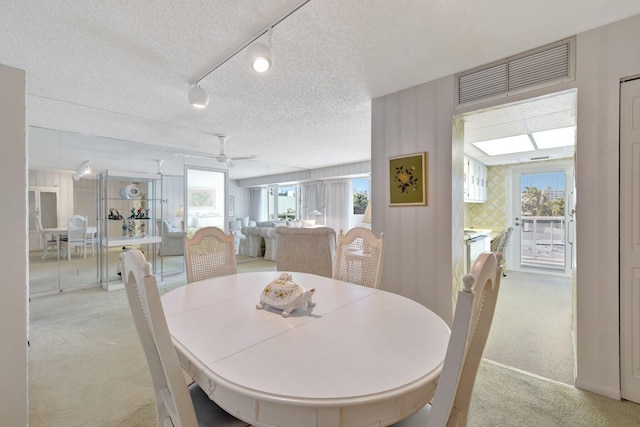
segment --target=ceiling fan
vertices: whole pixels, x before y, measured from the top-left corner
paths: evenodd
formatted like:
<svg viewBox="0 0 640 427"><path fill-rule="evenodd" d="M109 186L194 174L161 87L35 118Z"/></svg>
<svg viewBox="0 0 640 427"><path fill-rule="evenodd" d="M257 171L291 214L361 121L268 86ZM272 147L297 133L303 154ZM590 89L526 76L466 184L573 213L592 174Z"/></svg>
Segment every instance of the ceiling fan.
<svg viewBox="0 0 640 427"><path fill-rule="evenodd" d="M259 157L256 155L250 155L234 157L233 158L227 155L225 151L225 145L229 136L223 135L217 135L221 145L220 153L216 156L192 155L193 154L175 153L176 156L196 158L210 159L214 159L221 163L222 163L229 167L234 167L233 161L238 160L242 160L253 159Z"/></svg>

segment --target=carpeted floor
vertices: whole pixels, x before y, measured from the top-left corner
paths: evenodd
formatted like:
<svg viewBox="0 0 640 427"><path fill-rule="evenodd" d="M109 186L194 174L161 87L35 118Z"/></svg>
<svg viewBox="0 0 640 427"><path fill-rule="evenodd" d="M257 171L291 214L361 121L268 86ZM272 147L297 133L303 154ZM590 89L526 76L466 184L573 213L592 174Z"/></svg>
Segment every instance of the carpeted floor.
<svg viewBox="0 0 640 427"><path fill-rule="evenodd" d="M502 278L494 319L484 353L485 358L570 385L574 385L574 367L575 361L572 334L572 300L571 279L566 277L510 271L507 276Z"/></svg>
<svg viewBox="0 0 640 427"><path fill-rule="evenodd" d="M30 426L40 427L131 426L150 427L155 425L154 401L150 377L142 349L132 321L124 290L105 292L99 287L32 299L30 307L30 333L29 368ZM617 401L578 390L570 386L516 370L485 360L481 364L473 396L468 426L640 426L640 405ZM238 264L239 271L275 270L275 263L260 259ZM166 279L158 284L162 294L185 283L184 273Z"/></svg>

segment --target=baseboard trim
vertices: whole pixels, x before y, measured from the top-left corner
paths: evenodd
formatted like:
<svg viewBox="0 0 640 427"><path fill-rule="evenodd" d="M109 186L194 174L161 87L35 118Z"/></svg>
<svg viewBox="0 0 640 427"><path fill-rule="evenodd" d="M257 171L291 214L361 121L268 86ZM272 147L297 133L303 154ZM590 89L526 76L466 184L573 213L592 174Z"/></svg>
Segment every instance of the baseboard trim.
<svg viewBox="0 0 640 427"><path fill-rule="evenodd" d="M616 400L621 400L621 390L602 386L598 384L593 383L577 377L575 381L576 388L587 391L592 392L596 394L602 395Z"/></svg>

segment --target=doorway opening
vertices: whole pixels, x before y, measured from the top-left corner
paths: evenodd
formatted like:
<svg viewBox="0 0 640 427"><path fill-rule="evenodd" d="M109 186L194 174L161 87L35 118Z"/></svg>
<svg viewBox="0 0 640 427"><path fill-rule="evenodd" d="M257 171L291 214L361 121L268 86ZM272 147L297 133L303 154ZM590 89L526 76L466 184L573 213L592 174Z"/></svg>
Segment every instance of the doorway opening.
<svg viewBox="0 0 640 427"><path fill-rule="evenodd" d="M501 293L484 357L501 364L573 385L575 378L575 366L572 313L574 292L572 278L574 248L572 244L574 195L573 160L575 149L577 91L570 90L467 113L462 116L464 124L464 156L486 166L486 201L466 200L464 211L464 229L491 229L491 237L513 226L510 242L504 252L506 276L502 278Z"/></svg>

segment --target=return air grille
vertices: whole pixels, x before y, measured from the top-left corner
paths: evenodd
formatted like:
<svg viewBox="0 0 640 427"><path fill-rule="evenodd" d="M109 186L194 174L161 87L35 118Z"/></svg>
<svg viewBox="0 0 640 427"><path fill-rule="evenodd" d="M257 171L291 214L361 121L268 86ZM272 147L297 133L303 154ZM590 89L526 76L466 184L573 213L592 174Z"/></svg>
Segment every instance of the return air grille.
<svg viewBox="0 0 640 427"><path fill-rule="evenodd" d="M467 104L486 100L500 96L506 96L511 93L553 84L573 79L572 55L573 51L573 39L567 40L510 58L505 59L474 70L457 75L458 105Z"/></svg>

